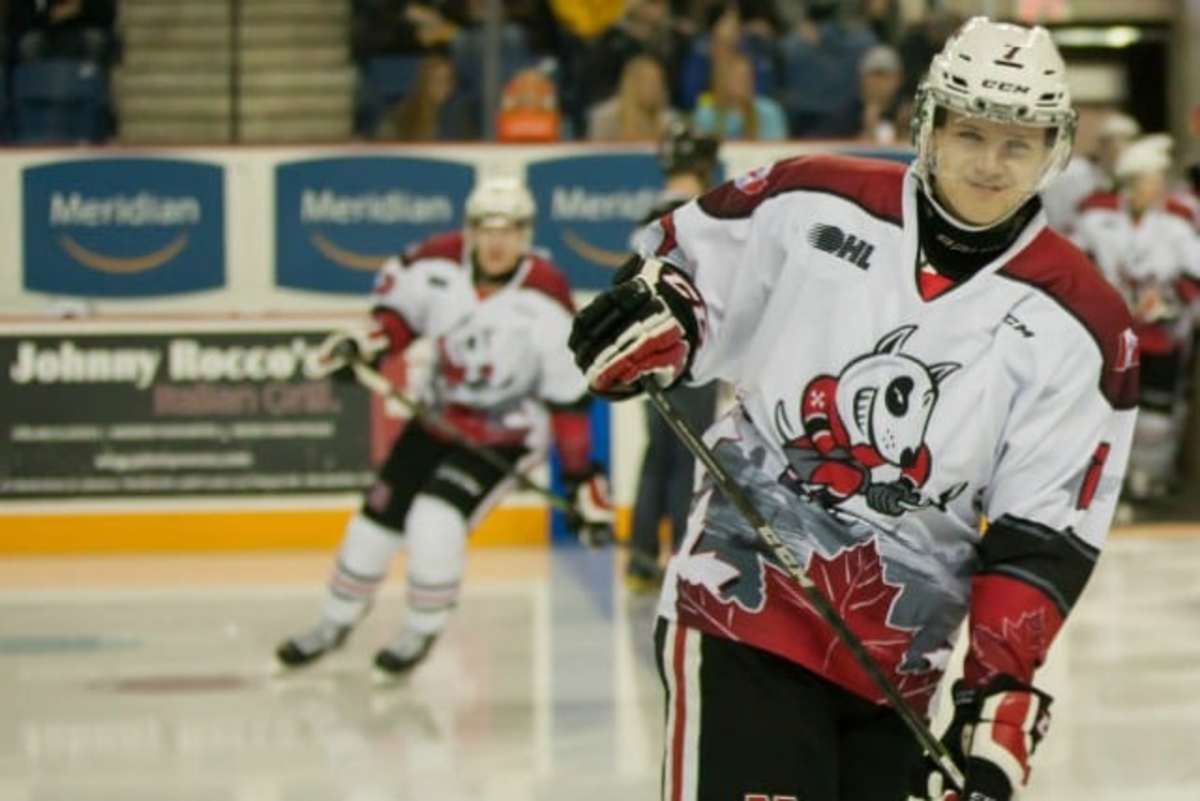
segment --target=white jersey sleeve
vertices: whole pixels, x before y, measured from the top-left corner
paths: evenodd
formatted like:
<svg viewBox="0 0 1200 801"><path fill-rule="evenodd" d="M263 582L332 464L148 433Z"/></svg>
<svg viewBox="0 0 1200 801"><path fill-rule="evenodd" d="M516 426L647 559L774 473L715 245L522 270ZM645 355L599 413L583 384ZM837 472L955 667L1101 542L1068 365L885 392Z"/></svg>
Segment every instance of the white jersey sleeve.
<svg viewBox="0 0 1200 801"><path fill-rule="evenodd" d="M420 261L407 265L398 258L393 257L387 260L377 274L370 301L374 309L382 308L399 314L411 329L417 332L428 331L430 320L430 285L427 264Z"/></svg>
<svg viewBox="0 0 1200 801"><path fill-rule="evenodd" d="M567 345L572 319L568 310L555 304L546 313L540 322L537 344L541 360L541 372L539 386L539 396L550 403L562 404L574 403L584 397L587 391L586 379L575 363L573 355Z"/></svg>
<svg viewBox="0 0 1200 801"><path fill-rule="evenodd" d="M1120 340L1112 344L1112 365L1107 363L1093 338L1072 320L1058 320L1079 330L1061 332L1072 345L1050 351L1055 356L1052 364L1032 346L1025 352L1013 351L1011 355L1028 361L1006 365L1012 381L1027 382L1033 391L1021 392L1002 429L1000 454L985 493L984 506L989 521L1009 517L1029 521L1058 532L1071 532L1094 549L1103 545L1113 514L1128 455L1136 412L1131 403L1120 403L1116 409L1101 384L1121 381L1120 372L1136 368L1136 338L1129 328L1115 335ZM1021 310L1022 320L1045 320L1041 327L1047 330L1056 322L1050 314ZM1053 317L1064 316L1055 309Z"/></svg>
<svg viewBox="0 0 1200 801"><path fill-rule="evenodd" d="M773 165L750 173L676 209L672 213L647 226L637 237L636 245L640 256L660 258L688 273L706 304L707 318L702 340L691 366L692 383L702 384L716 378L737 382L738 357L762 320L758 312L765 307L768 293L787 256L775 231L779 221L767 191L772 172L782 165ZM725 217L713 213L715 197L743 194L744 206Z"/></svg>

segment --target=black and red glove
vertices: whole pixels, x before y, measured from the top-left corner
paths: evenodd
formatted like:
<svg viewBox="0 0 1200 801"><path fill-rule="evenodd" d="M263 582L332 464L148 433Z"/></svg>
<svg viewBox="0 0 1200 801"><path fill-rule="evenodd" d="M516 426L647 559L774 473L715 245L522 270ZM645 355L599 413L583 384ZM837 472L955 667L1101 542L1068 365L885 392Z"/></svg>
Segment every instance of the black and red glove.
<svg viewBox="0 0 1200 801"><path fill-rule="evenodd" d="M658 260L635 258L618 272L616 286L593 300L575 318L568 344L593 393L616 400L632 397L640 391L639 382L650 377L665 388L674 385L686 374L701 340L705 305L690 278L680 270Z"/></svg>
<svg viewBox="0 0 1200 801"><path fill-rule="evenodd" d="M968 688L962 681L956 682L952 693L955 709L952 721L942 739L954 760L964 771L965 785L961 794L950 790L944 776L931 762L923 766L915 778L914 792L917 798L932 801L1011 801L1015 791L1026 783L1029 773L1029 760L1048 728L1052 697L1009 676L1000 675L981 688Z"/></svg>
<svg viewBox="0 0 1200 801"><path fill-rule="evenodd" d="M574 476L564 476L568 496L574 509L567 515L567 526L579 539L581 543L589 547L601 547L609 545L614 541L614 512L607 479L602 469L594 464L586 473Z"/></svg>

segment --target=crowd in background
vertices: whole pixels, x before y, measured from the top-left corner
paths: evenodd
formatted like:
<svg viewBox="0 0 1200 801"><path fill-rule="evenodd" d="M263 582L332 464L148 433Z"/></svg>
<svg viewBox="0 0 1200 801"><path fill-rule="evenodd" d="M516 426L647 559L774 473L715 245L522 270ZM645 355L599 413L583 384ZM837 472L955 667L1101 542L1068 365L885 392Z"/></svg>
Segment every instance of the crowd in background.
<svg viewBox="0 0 1200 801"><path fill-rule="evenodd" d="M701 129L728 139L838 138L885 143L904 140L912 91L925 66L960 20L947 12L931 9L920 23L902 29L896 0L604 0L580 4L569 0L503 0L499 40L503 97L495 128L501 138L623 141L655 139L673 119L688 117ZM351 0L350 51L360 77L354 128L361 138L395 141L477 140L489 130L482 117L487 0ZM13 85L19 65L42 62L82 64L107 96L106 74L121 56L117 0L0 0L0 47L6 99L22 89ZM64 138L99 142L117 133L119 119L111 122ZM70 75L49 80L68 84Z"/></svg>
<svg viewBox="0 0 1200 801"><path fill-rule="evenodd" d="M497 124L504 129L506 117L552 113L559 123L554 127L518 127L521 136L604 141L654 140L674 120L688 117L699 130L730 140L776 140L794 138L856 139L883 144L905 141L912 93L927 63L961 21L947 11L931 10L920 23L901 29L896 0L778 2L774 0L630 0L582 4L559 0L510 0L500 34L504 94ZM413 141L475 139L485 127L480 119L485 3L480 0L355 0L352 50L368 82L380 60L417 59L420 67L401 104L360 116L359 133L365 137ZM542 88L534 94L513 85L537 80Z"/></svg>

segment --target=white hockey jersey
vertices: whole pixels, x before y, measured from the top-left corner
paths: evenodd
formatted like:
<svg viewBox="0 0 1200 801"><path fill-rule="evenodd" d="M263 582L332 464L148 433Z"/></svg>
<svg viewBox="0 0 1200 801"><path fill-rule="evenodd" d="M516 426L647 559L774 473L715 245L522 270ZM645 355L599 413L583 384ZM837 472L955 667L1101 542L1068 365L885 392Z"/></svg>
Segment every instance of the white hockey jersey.
<svg viewBox="0 0 1200 801"><path fill-rule="evenodd" d="M426 389L432 411L473 442L490 446L520 445L541 451L549 441L550 417L546 404L572 405L586 395L586 383L566 344L574 311L566 278L547 260L537 255L526 256L506 285L483 296L475 285L463 235L456 232L433 237L386 263L378 273L372 299L375 314L388 333L394 351L402 350L416 335L432 339L436 356L431 386ZM566 467L584 468L587 463L586 421L575 425L567 438L562 433L573 426L554 426Z"/></svg>
<svg viewBox="0 0 1200 801"><path fill-rule="evenodd" d="M1111 188L1112 180L1098 163L1080 154L1071 159L1064 170L1041 194L1048 224L1055 230L1068 235L1073 232L1081 210L1081 204L1094 193Z"/></svg>
<svg viewBox="0 0 1200 801"><path fill-rule="evenodd" d="M1008 250L970 279L928 300L920 292L915 177L898 164L817 155L784 161L728 183L649 226L638 247L689 272L706 304L703 339L691 367L691 381L723 379L735 384L739 404L707 433L709 444L796 554L802 565L903 693L920 708L928 701L943 671L957 627L969 610L973 624L965 677L979 683L1001 672L1028 681L1085 582L1106 538L1128 454L1137 394L1137 344L1124 303L1080 252L1046 226L1041 212ZM785 657L863 696L882 702L881 694L732 507L701 473L686 540L669 566L659 612L710 634L739 640ZM980 535L980 516L990 521L985 537Z"/></svg>
<svg viewBox="0 0 1200 801"><path fill-rule="evenodd" d="M1200 300L1200 236L1192 222L1191 211L1171 199L1161 207L1149 209L1135 220L1124 198L1117 193L1097 193L1085 200L1072 240L1091 257L1112 285L1120 291L1141 323L1160 323L1155 330L1139 330L1144 350L1170 350L1177 341L1187 340L1191 319L1187 309ZM1158 308L1145 308L1142 299L1147 289L1154 289Z"/></svg>

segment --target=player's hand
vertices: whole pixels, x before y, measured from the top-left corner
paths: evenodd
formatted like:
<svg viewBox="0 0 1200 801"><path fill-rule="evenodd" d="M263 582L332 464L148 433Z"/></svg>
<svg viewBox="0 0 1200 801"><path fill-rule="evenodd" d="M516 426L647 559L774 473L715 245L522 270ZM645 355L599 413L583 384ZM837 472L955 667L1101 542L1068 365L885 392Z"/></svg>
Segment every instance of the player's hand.
<svg viewBox="0 0 1200 801"><path fill-rule="evenodd" d="M877 512L893 516L898 516L916 507L921 501L920 495L916 492L911 483L902 479L889 482L870 484L865 491L866 502L870 508Z"/></svg>
<svg viewBox="0 0 1200 801"><path fill-rule="evenodd" d="M613 542L614 513L607 479L598 467L594 466L587 475L566 478L569 497L573 505L573 511L567 515L567 527L578 537L581 543L589 547L607 546Z"/></svg>
<svg viewBox="0 0 1200 801"><path fill-rule="evenodd" d="M915 780L917 797L931 801L1011 801L1015 790L1026 783L1029 773L1029 760L1049 726L1051 696L1007 676L999 676L983 688L967 688L960 679L952 690L955 712L951 724L942 738L955 761L965 773L965 785L961 794L952 791L943 774L930 762L926 763Z"/></svg>
<svg viewBox="0 0 1200 801"><path fill-rule="evenodd" d="M385 331L380 326L366 326L331 333L325 339L310 355L309 374L316 378L331 377L337 380L354 380L352 365L357 360L371 365L389 346L389 340Z"/></svg>
<svg viewBox="0 0 1200 801"><path fill-rule="evenodd" d="M677 383L686 372L701 338L701 324L704 314L703 301L688 277L682 272L655 259L643 260L636 257L618 273L616 286L596 298L575 317L568 344L593 393L618 400L638 394L641 379L650 378L665 388Z"/></svg>

